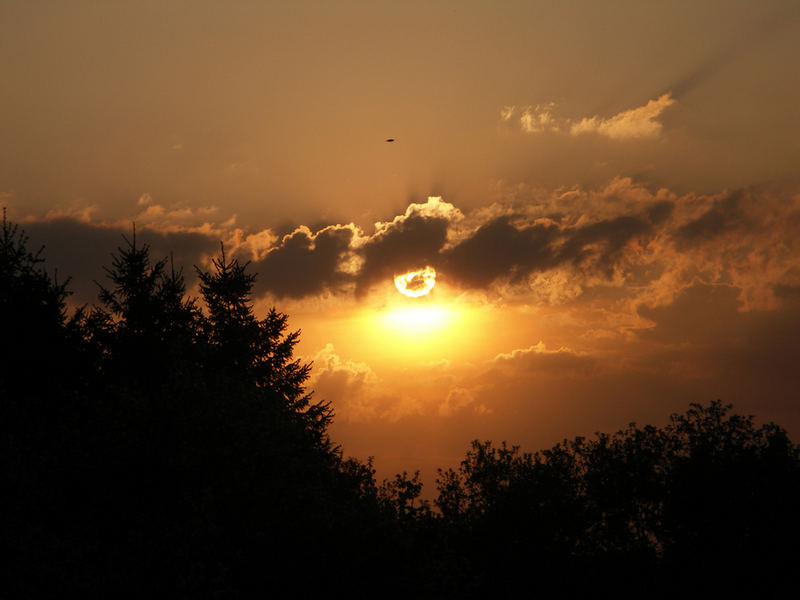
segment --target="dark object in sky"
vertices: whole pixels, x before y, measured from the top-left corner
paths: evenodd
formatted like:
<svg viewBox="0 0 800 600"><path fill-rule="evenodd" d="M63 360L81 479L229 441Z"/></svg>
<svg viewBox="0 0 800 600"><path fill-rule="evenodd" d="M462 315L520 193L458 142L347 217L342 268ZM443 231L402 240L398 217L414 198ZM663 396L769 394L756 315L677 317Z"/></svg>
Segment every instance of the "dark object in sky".
<svg viewBox="0 0 800 600"><path fill-rule="evenodd" d="M384 141L389 142L393 142L396 140L393 138L388 138Z"/></svg>

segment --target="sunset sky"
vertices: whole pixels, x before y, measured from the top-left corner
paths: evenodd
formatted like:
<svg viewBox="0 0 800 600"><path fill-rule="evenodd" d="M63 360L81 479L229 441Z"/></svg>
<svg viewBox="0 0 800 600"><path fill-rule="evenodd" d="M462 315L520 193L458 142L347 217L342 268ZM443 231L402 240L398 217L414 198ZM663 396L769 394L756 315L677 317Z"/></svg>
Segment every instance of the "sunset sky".
<svg viewBox="0 0 800 600"><path fill-rule="evenodd" d="M670 413L719 398L762 422L774 420L800 438L800 68L800 2L787 1L631 1L385 2L377 0L322 2L211 1L63 2L4 0L0 5L0 203L36 244L46 244L47 268L71 277L72 304L93 303L103 268L133 222L158 259L172 251L197 296L192 264L206 265L221 242L257 272L257 313L275 305L302 334L296 354L315 364L309 386L336 408L332 436L348 456L375 456L379 477L419 468L431 484L437 468L457 464L473 438L507 441L532 451L569 437L619 429L631 422L663 424ZM437 273L433 290L416 298L399 293L394 277L427 267Z"/></svg>

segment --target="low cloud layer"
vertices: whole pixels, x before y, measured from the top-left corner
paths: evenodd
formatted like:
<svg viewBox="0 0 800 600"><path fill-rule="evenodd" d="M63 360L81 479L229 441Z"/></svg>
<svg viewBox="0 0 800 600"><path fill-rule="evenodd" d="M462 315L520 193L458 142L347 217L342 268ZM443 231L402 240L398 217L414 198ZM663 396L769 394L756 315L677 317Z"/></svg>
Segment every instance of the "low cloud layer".
<svg viewBox="0 0 800 600"><path fill-rule="evenodd" d="M378 223L371 235L350 224L329 227L316 232L302 228L276 242L252 267L265 275L260 286L274 296L296 298L310 294L366 294L373 286L389 282L394 274L429 265L437 270L440 282L456 290L477 290L508 301L564 302L591 296L593 289L614 288L634 304L658 305L670 302L681 289L696 282L735 286L744 309L774 306L776 286L797 284L800 267L800 196L796 192L749 189L706 196L677 196L664 189L653 193L627 179L617 179L600 191L569 190L546 197L520 208L497 204L467 215L440 198L430 198L427 203L410 205L406 212L391 221Z"/></svg>
<svg viewBox="0 0 800 600"><path fill-rule="evenodd" d="M97 222L88 208L18 219L36 244L46 244L48 263L81 287L96 277L105 257L123 242L121 234L130 234L134 220L142 241L152 244L158 259L171 253L189 272L193 264L206 265L221 243L258 273L256 293L278 300L333 296L362 298L377 286L385 286L398 273L430 266L436 269L439 283L455 291L478 291L497 301L556 304L589 300L602 290L617 289L617 300L630 306L669 304L682 289L695 283L732 285L743 310L774 307L779 300L774 290L800 285L800 193L794 190L745 189L711 195L677 195L665 190L651 191L623 177L598 190L569 189L550 194L532 193L525 203L496 204L466 214L438 196L409 206L405 212L366 231L351 223L331 225L314 230L303 225L280 237L270 230L250 231L236 226L235 218L215 217L214 208L192 210L160 206L147 197L131 222Z"/></svg>

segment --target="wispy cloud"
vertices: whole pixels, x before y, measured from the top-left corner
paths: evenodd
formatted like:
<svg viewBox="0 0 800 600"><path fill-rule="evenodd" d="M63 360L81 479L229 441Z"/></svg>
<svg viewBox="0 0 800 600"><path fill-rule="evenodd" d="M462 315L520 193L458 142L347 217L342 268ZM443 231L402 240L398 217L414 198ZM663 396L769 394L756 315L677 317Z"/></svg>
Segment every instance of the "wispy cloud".
<svg viewBox="0 0 800 600"><path fill-rule="evenodd" d="M596 134L615 140L656 139L661 133L663 125L658 119L665 110L676 102L669 92L656 99L648 101L645 105L620 112L609 117L602 117L598 115L576 119L561 117L556 114L557 105L553 102L528 106L522 109L519 119L521 131L527 134L535 134L545 132L559 132L575 136L586 134ZM500 112L501 121L508 123L517 112L516 106L504 106Z"/></svg>
<svg viewBox="0 0 800 600"><path fill-rule="evenodd" d="M585 118L571 125L569 132L573 135L592 133L603 135L612 139L637 139L658 137L662 129L662 123L657 120L664 110L676 102L668 92L654 100L650 100L646 105L621 112L606 119L596 116Z"/></svg>
<svg viewBox="0 0 800 600"><path fill-rule="evenodd" d="M500 117L502 121L506 121L510 120L513 116L516 110L516 106L508 106L508 105L501 108L500 113Z"/></svg>
<svg viewBox="0 0 800 600"><path fill-rule="evenodd" d="M559 125L555 117L553 112L556 106L553 102L543 105L529 106L524 109L520 118L520 122L522 130L527 133L536 133L546 131L559 131Z"/></svg>

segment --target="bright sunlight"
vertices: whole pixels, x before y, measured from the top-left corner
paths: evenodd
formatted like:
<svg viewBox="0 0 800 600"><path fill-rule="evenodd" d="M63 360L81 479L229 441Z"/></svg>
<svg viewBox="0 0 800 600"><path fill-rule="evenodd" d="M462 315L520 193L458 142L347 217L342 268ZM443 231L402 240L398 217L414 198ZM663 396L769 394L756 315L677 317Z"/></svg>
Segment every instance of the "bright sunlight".
<svg viewBox="0 0 800 600"><path fill-rule="evenodd" d="M425 266L423 269L412 271L395 276L394 281L398 291L406 296L414 298L426 295L432 290L436 282L436 272L431 266Z"/></svg>

